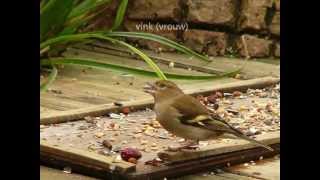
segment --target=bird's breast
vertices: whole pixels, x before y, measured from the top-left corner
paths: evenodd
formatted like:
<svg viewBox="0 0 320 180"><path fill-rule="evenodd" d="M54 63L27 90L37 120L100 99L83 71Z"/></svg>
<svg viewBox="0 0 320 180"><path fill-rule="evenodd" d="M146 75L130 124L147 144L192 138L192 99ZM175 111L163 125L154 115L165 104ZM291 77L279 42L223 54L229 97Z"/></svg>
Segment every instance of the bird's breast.
<svg viewBox="0 0 320 180"><path fill-rule="evenodd" d="M156 117L158 121L162 126L165 129L171 133L179 137L186 138L184 139L199 140L205 140L217 137L219 135L218 134L212 131L205 129L189 125L183 124L178 118L180 115L179 111L178 113L174 108L161 108L164 107L171 107L169 106L162 106L160 107L156 105L155 107Z"/></svg>

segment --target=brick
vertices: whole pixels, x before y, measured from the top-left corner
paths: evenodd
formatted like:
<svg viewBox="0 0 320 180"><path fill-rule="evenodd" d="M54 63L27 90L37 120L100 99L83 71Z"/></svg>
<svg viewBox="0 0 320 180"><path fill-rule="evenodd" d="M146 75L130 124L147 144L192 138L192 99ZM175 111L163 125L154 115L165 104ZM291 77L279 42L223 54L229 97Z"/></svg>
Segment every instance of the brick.
<svg viewBox="0 0 320 180"><path fill-rule="evenodd" d="M242 0L241 7L240 16L238 22L238 28L240 31L251 30L257 30L255 31L261 30L265 30L267 27L265 19L266 19L267 13L267 9L272 7L272 0Z"/></svg>
<svg viewBox="0 0 320 180"><path fill-rule="evenodd" d="M280 57L280 43L276 43L274 49L274 56L276 57Z"/></svg>
<svg viewBox="0 0 320 180"><path fill-rule="evenodd" d="M189 30L184 32L183 37L184 35L184 45L200 53L206 53L209 55L215 56L220 55L224 55L227 44L227 39L228 37L226 33L221 32L217 32L201 30Z"/></svg>
<svg viewBox="0 0 320 180"><path fill-rule="evenodd" d="M236 14L237 0L188 0L187 2L188 10L187 21L195 23L204 23L217 25L221 25L234 27L236 19Z"/></svg>
<svg viewBox="0 0 320 180"><path fill-rule="evenodd" d="M131 0L131 1L128 8L128 15L129 19L136 20L173 20L178 21L181 17L181 12L180 3L179 5L180 0Z"/></svg>
<svg viewBox="0 0 320 180"><path fill-rule="evenodd" d="M269 40L264 39L260 38L250 35L242 35L236 39L234 43L236 49L240 56L245 57L246 57L246 53L243 41L242 40L242 36L244 37L245 44L247 45L247 49L250 57L255 57L257 58L262 57L266 57L270 56L270 54L272 42Z"/></svg>
<svg viewBox="0 0 320 180"><path fill-rule="evenodd" d="M153 24L149 22L143 22L126 20L124 23L124 26L125 30L135 32L143 32L150 33L158 35L165 37L169 39L177 42L179 40L177 37L178 31L172 30L165 30L167 29L160 30L156 28L156 24ZM156 42L149 40L139 39L133 38L128 39L140 45L141 46L145 47L148 49L158 51L175 51L175 49L169 47ZM144 28L138 27L138 26L142 24L146 25L145 26Z"/></svg>
<svg viewBox="0 0 320 180"><path fill-rule="evenodd" d="M269 30L271 34L278 36L280 36L280 12L276 12L273 17L270 25L269 26Z"/></svg>

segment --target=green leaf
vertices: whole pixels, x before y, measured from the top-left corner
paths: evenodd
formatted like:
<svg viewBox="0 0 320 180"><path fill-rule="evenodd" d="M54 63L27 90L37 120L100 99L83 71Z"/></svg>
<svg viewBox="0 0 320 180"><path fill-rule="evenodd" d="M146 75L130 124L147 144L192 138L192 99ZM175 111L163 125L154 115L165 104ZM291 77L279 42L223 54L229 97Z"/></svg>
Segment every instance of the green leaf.
<svg viewBox="0 0 320 180"><path fill-rule="evenodd" d="M53 64L56 65L62 64L65 65L73 65L84 66L93 68L104 69L108 69L119 72L124 72L134 74L148 76L155 77L159 76L152 71L145 70L132 67L117 65L119 64L113 64L105 62L98 62L97 60L86 58L75 58L61 57L59 58L44 59L41 61L41 65L44 66ZM233 76L239 72L239 70L238 70L236 71L235 71L218 75L199 76L195 75L183 75L171 73L164 73L167 77L172 79L189 80L196 80L213 79L231 76Z"/></svg>
<svg viewBox="0 0 320 180"><path fill-rule="evenodd" d="M52 34L53 35L57 32L61 30L63 25L72 9L74 0L50 0L40 12L40 42L44 40Z"/></svg>
<svg viewBox="0 0 320 180"><path fill-rule="evenodd" d="M131 50L133 52L138 55L153 69L160 79L166 80L167 79L166 77L160 69L154 62L153 60L152 60L145 54L133 46L123 41L122 41L115 39L111 39L110 37L110 41L112 41L124 46L125 46Z"/></svg>
<svg viewBox="0 0 320 180"><path fill-rule="evenodd" d="M58 38L50 39L51 40L40 44L40 49L42 49L46 47L47 46L55 44L59 42L61 43L62 42L78 41L82 40L81 41L87 38L95 38L110 41L113 43L116 43L125 46L131 50L133 52L139 55L155 72L159 77L161 79L166 79L165 75L164 75L160 69L149 57L139 50L129 44L119 40L111 38L101 34L86 33L86 34L69 35L63 36L59 36Z"/></svg>
<svg viewBox="0 0 320 180"><path fill-rule="evenodd" d="M121 1L118 7L116 16L114 22L113 27L111 29L112 31L118 29L122 23L124 18L128 3L128 0L121 0Z"/></svg>
<svg viewBox="0 0 320 180"><path fill-rule="evenodd" d="M40 92L43 92L47 90L48 88L56 78L56 77L58 73L58 72L55 66L52 66L52 69L50 74L47 80L47 81L40 85ZM52 64L48 64L46 65L50 65Z"/></svg>
<svg viewBox="0 0 320 180"><path fill-rule="evenodd" d="M72 10L68 17L68 19L70 19L81 16L91 11L96 10L97 7L101 5L103 5L107 3L111 2L111 0L83 0L83 1L76 5Z"/></svg>
<svg viewBox="0 0 320 180"><path fill-rule="evenodd" d="M155 41L164 45L168 46L177 50L188 55L197 57L204 61L211 62L208 58L198 53L197 53L190 49L182 45L164 37L157 35L149 33L137 32L106 32L105 34L106 36L117 37L118 37L137 38L150 40Z"/></svg>

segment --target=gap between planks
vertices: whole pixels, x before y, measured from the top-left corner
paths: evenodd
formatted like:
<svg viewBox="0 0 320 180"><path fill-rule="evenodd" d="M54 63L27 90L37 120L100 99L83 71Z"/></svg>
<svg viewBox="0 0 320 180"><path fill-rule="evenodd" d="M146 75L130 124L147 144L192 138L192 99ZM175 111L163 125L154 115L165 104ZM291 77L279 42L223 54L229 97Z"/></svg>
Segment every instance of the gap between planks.
<svg viewBox="0 0 320 180"><path fill-rule="evenodd" d="M122 106L121 107L117 106L112 103L108 104L97 105L89 107L65 111L50 113L45 114L40 117L40 124L48 124L61 123L69 121L73 121L81 119L87 116L99 116L104 115L111 112L119 112L122 108L127 107L132 108L135 110L142 109L147 107L151 107L153 104L153 98L152 97L133 101L129 101L121 102ZM184 92L191 95L197 95L201 94L203 95L207 95L215 91L230 92L237 90L240 91L244 91L250 88L255 89L259 88L263 88L280 82L280 78L268 77L263 77L265 78L260 78L235 82L227 83L214 86L209 86L200 88L198 87L193 88L189 88Z"/></svg>

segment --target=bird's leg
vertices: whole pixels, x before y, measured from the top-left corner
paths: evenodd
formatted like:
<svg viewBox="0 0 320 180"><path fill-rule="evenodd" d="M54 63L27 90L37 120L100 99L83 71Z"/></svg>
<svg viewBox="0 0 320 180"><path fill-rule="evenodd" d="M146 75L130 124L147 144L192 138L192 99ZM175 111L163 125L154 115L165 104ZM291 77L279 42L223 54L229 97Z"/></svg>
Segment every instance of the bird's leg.
<svg viewBox="0 0 320 180"><path fill-rule="evenodd" d="M184 143L183 144L183 145L179 147L169 147L168 151L172 151L174 152L184 150L195 150L199 148L199 140L193 141L195 140L188 140Z"/></svg>

